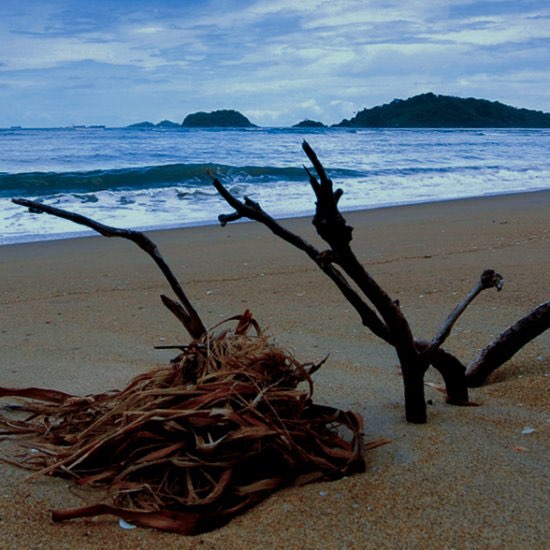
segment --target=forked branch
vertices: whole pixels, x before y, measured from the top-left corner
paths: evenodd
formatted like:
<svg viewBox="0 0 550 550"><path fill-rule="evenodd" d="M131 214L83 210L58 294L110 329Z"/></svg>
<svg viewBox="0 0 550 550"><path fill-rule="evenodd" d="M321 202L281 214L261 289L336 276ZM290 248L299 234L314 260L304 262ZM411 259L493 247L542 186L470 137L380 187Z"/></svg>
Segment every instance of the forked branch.
<svg viewBox="0 0 550 550"><path fill-rule="evenodd" d="M316 196L316 211L312 221L322 239L328 243L333 250L340 252L347 250L352 239L353 228L347 224L345 219L340 212L338 208L338 202L343 193L341 189L334 190L332 180L328 177L322 164L308 142L303 141L302 148L305 153L311 162L318 176L319 180L316 179L310 171L306 168L312 188Z"/></svg>
<svg viewBox="0 0 550 550"><path fill-rule="evenodd" d="M445 382L448 402L461 405L471 404L468 397L468 387L482 383L491 371L499 366L526 343L548 328L550 321L550 306L547 302L518 322L482 352L467 370L460 360L441 348L456 322L480 292L490 288L501 289L503 284L502 276L492 270L486 270L468 295L449 315L438 332L431 341L416 340L398 302L393 300L373 278L357 258L350 246L353 230L339 210L338 205L343 190L336 189L313 149L304 141L302 147L311 162L315 173L305 168L316 199L316 205L313 223L319 235L330 246L329 250L321 252L298 236L282 227L255 202L246 197L244 203L231 194L218 179L214 179L215 187L229 205L235 209L234 213L218 217L222 225L245 217L261 222L275 234L305 252L336 284L342 293L360 315L364 325L394 347L399 359L404 383L406 419L411 422L421 423L426 421L426 405L424 395L424 374L430 365L439 371Z"/></svg>
<svg viewBox="0 0 550 550"><path fill-rule="evenodd" d="M218 179L214 178L214 186L226 201L237 212L219 217L221 224L244 217L258 221L267 226L273 233L307 253L337 285L339 289L360 314L363 324L395 348L401 364L405 387L406 415L409 421L419 423L426 422L425 403L423 385L423 376L428 364L419 360L419 353L407 321L403 315L398 304L379 286L357 259L350 247L353 228L347 224L338 207L338 201L342 194L340 190L334 191L332 182L328 177L324 168L309 144L304 141L302 147L313 165L319 180L308 170L310 182L317 198L315 215L313 221L318 233L330 246L330 251L321 252L298 236L283 228L256 203L248 198L243 202L239 200L226 189ZM374 307L373 309L348 282L342 273L335 268L333 264L337 264Z"/></svg>
<svg viewBox="0 0 550 550"><path fill-rule="evenodd" d="M328 251L322 252L299 236L280 225L277 221L264 211L258 203L246 197L244 201L238 199L223 185L219 179L212 176L213 185L230 206L236 210L232 214L221 214L218 218L221 225L225 226L228 222L246 218L260 222L268 228L277 236L306 253L335 284L348 301L358 313L364 326L368 327L373 333L388 343L392 343L392 337L387 327L374 311L349 284L338 269L334 267L332 254Z"/></svg>

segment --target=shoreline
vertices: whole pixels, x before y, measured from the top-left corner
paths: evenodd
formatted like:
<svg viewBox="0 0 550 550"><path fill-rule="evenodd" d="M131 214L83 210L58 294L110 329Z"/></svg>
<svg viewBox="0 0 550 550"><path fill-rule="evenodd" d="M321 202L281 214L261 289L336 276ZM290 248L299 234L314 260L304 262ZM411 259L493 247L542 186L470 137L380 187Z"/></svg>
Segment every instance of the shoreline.
<svg viewBox="0 0 550 550"><path fill-rule="evenodd" d="M548 496L550 436L550 334L542 334L495 374L491 383L470 393L480 407L446 406L442 394L427 386L428 424L419 427L404 422L402 384L393 350L363 329L355 313L317 267L305 256L255 222L154 231L151 235L208 327L249 307L264 330L304 362L330 357L315 377L314 401L360 412L365 420L366 440L387 436L393 443L367 453L367 472L337 481L290 488L279 492L223 528L194 538L142 529L123 530L112 517L52 524L48 510L97 501L101 495L76 490L64 480L47 478L24 484L27 473L2 463L0 486L0 541L4 547L102 548L115 542L117 548L194 548L198 544L210 549L311 548L530 548L542 550L550 538L550 527L543 520L550 511ZM158 296L170 289L149 257L127 240L93 237L0 246L2 291L0 385L49 387L81 395L123 387L131 377L168 361L174 353L153 346L188 342L178 322L161 304ZM416 336L431 338L453 307L465 296L484 269L494 268L505 276L504 290L483 292L460 319L445 347L467 362L500 331L548 297L550 278L550 190L345 212L347 220L354 228L353 249L375 279L401 304ZM289 218L280 222L311 242L320 245L308 218ZM438 375L430 371L426 381L439 384ZM522 434L524 427L534 427L532 434Z"/></svg>
<svg viewBox="0 0 550 550"><path fill-rule="evenodd" d="M345 215L360 212L370 212L380 210L426 205L436 205L451 202L490 199L498 197L550 193L550 189L534 189L518 191L501 192L476 196L436 199L428 201L410 202L403 203L399 202L373 206L368 208L360 207L341 211ZM0 235L0 247L45 242L94 237L99 235L94 231L86 229L65 233L57 233L50 236L35 234L30 234L23 237L12 237L12 241L2 242L2 238L9 239ZM216 220L208 221L190 222L165 226L158 226L138 227L133 229L146 233L155 233L165 231L173 231L192 228L219 226L216 214ZM313 214L314 203L312 201L312 210L310 214L301 213L296 215L278 217L274 218L283 223L288 220L299 219L309 219ZM231 223L257 223L246 219ZM80 227L74 223L75 228ZM227 204L223 203L222 209Z"/></svg>

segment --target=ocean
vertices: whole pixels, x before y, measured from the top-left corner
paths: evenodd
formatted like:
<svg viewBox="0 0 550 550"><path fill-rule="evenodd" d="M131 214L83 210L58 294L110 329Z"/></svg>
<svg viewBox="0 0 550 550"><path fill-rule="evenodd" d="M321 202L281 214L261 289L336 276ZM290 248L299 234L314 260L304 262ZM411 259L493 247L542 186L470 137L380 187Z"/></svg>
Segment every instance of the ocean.
<svg viewBox="0 0 550 550"><path fill-rule="evenodd" d="M300 147L304 138L314 148L336 186L345 190L339 205L343 211L479 196L550 189L550 130L528 129L356 129L333 128L313 129L272 128L234 129L181 129L89 128L76 127L55 129L0 129L0 245L63 238L91 234L86 228L43 214L34 214L10 202L13 197L29 198L86 215L108 225L145 230L218 223L216 215L232 211L214 190L209 173L215 174L239 197L249 196L276 218L313 214L314 200L303 166L309 163Z"/></svg>

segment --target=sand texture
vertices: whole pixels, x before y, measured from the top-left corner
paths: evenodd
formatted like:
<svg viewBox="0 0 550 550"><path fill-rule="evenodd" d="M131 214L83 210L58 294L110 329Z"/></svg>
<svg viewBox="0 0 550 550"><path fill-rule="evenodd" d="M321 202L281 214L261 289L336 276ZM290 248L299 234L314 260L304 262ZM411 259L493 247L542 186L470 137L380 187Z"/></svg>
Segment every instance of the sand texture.
<svg viewBox="0 0 550 550"><path fill-rule="evenodd" d="M402 383L393 350L366 331L339 292L308 258L255 223L151 233L208 327L249 307L265 330L305 362L331 356L315 377L315 400L364 415L367 440L387 436L392 442L367 454L368 472L337 481L283 490L220 530L192 538L143 529L123 530L112 517L52 524L48 510L91 503L100 495L72 487L67 481L48 478L26 484L27 472L0 464L0 545L1 549L128 548L219 548L360 549L371 548L541 549L550 548L550 336L547 332L523 350L483 388L471 390L471 398L482 406L461 408L446 405L442 394L427 386L429 423L411 426L404 421ZM188 342L177 320L161 304L158 294L171 291L150 258L129 241L99 237L0 247L0 386L44 386L82 395L122 387L132 376L168 361L175 353L155 350L154 345ZM485 268L494 268L506 278L503 292L485 291L461 318L445 347L467 362L498 333L550 295L550 191L357 212L346 215L354 230L354 249L374 277L400 302L417 337L431 338L450 311L469 290ZM319 245L308 219L286 221L286 225ZM436 372L428 372L427 382L440 383Z"/></svg>

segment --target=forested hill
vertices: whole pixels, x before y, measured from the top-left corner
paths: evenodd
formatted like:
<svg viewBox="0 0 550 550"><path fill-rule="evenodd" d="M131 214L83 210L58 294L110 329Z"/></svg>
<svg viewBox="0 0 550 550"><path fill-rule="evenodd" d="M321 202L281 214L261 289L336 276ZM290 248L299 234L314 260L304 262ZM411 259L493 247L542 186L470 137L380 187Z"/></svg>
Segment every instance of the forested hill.
<svg viewBox="0 0 550 550"><path fill-rule="evenodd" d="M550 128L550 114L538 111L512 107L496 101L490 101L482 99L464 98L426 93L405 100L394 99L391 103L360 111L351 119L345 119L334 126L343 127L411 127L440 128L444 127L463 128L480 128L484 127L499 128Z"/></svg>
<svg viewBox="0 0 550 550"><path fill-rule="evenodd" d="M244 115L237 111L233 110L218 110L209 113L203 112L199 112L187 115L182 123L182 127L208 127L231 128L245 128L256 127Z"/></svg>

